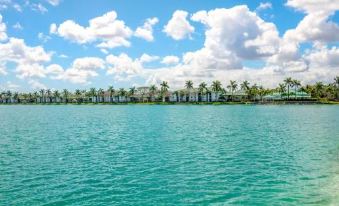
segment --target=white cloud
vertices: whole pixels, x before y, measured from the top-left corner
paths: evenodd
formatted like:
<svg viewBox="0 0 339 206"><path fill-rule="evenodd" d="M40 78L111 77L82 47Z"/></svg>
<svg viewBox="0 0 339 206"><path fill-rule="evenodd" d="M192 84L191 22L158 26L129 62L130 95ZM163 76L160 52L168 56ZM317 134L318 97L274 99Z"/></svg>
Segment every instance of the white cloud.
<svg viewBox="0 0 339 206"><path fill-rule="evenodd" d="M22 12L22 8L19 4L14 2L11 0L0 0L0 10L5 10L9 8L12 8L19 12Z"/></svg>
<svg viewBox="0 0 339 206"><path fill-rule="evenodd" d="M130 42L128 40L133 33L129 27L127 27L123 21L117 19L117 15L115 11L112 11L107 13L102 16L91 19L88 27L84 27L78 24L71 20L68 20L60 24L58 28L55 24L51 24L50 29L50 33L55 33L64 38L80 44L82 44L99 41L99 44L97 46L101 48L113 48L121 46L125 46L126 47L130 46Z"/></svg>
<svg viewBox="0 0 339 206"><path fill-rule="evenodd" d="M23 30L23 29L22 25L18 22L12 26L14 29L19 30Z"/></svg>
<svg viewBox="0 0 339 206"><path fill-rule="evenodd" d="M95 57L84 57L82 58L78 58L74 60L71 67L65 70L59 65L55 64L51 65L47 67L47 73L51 75L49 76L53 79L60 80L65 80L75 84L90 84L90 78L92 78L98 76L97 70L99 69L103 69L105 67L105 63L102 59Z"/></svg>
<svg viewBox="0 0 339 206"><path fill-rule="evenodd" d="M176 40L181 40L187 38L187 37L190 38L190 34L194 32L195 30L193 26L191 26L187 19L188 13L188 12L180 10L178 10L173 13L172 17L167 24L167 25L164 26L163 32L164 32L169 36Z"/></svg>
<svg viewBox="0 0 339 206"><path fill-rule="evenodd" d="M272 6L271 2L264 2L266 3L260 2L260 5L255 9L258 11L269 9L272 9Z"/></svg>
<svg viewBox="0 0 339 206"><path fill-rule="evenodd" d="M110 55L106 57L106 62L111 65L113 66L109 68L108 67L107 74L113 74L118 77L120 77L125 76L125 77L134 75L139 74L141 73L143 68L141 63L137 60L134 60L124 53L123 53L118 56L112 55Z"/></svg>
<svg viewBox="0 0 339 206"><path fill-rule="evenodd" d="M32 89L36 89L34 90L41 89L47 89L47 86L40 82L36 80L32 79L28 81L28 82Z"/></svg>
<svg viewBox="0 0 339 206"><path fill-rule="evenodd" d="M48 3L54 6L55 6L59 5L60 1L61 0L47 0Z"/></svg>
<svg viewBox="0 0 339 206"><path fill-rule="evenodd" d="M33 77L42 78L46 77L46 72L44 68L41 64L36 63L30 64L24 63L20 63L22 64L18 64L15 70L15 71L17 74L16 76L21 79L28 79Z"/></svg>
<svg viewBox="0 0 339 206"><path fill-rule="evenodd" d="M95 40L95 38L91 31L79 25L73 21L72 20L68 20L59 25L59 26L57 30L58 35L65 38L66 39L76 42L80 44L87 43ZM55 28L53 23L50 27L51 33L55 33Z"/></svg>
<svg viewBox="0 0 339 206"><path fill-rule="evenodd" d="M329 21L329 14L322 12L316 12L306 15L304 19L299 22L298 26L294 29L289 30L285 33L284 38L288 39L288 41L292 41L300 43L307 41L322 41L324 42L339 41L339 25L333 22Z"/></svg>
<svg viewBox="0 0 339 206"><path fill-rule="evenodd" d="M178 64L180 60L177 56L165 56L161 62L163 64L169 65Z"/></svg>
<svg viewBox="0 0 339 206"><path fill-rule="evenodd" d="M242 69L241 61L246 60L261 59L276 53L278 49L280 40L278 32L274 24L266 22L259 17L256 13L252 12L245 6L237 6L229 9L217 9L209 11L200 11L194 14L191 19L195 21L203 23L206 27L204 47L198 51L185 53L183 58L184 64L190 64L193 68L210 69Z"/></svg>
<svg viewBox="0 0 339 206"><path fill-rule="evenodd" d="M64 70L60 65L56 64L52 64L53 65L49 65L47 68L46 66L46 73L50 74L51 75L59 75L63 73L64 71Z"/></svg>
<svg viewBox="0 0 339 206"><path fill-rule="evenodd" d="M142 64L158 60L160 58L157 56L151 56L147 54L142 54L139 58L133 59L123 52L122 54L121 54L117 56L113 55L109 55L106 57L106 61L110 66L107 70L107 74L109 75L113 75L116 81L127 81L139 75L143 76L144 65Z"/></svg>
<svg viewBox="0 0 339 206"><path fill-rule="evenodd" d="M8 42L3 44L0 44L0 61L9 61L19 63L25 63L30 64L47 62L50 61L51 55L51 53L49 53L45 52L44 48L40 46L32 47L27 46L24 41L23 39L10 38Z"/></svg>
<svg viewBox="0 0 339 206"><path fill-rule="evenodd" d="M16 11L21 12L22 12L22 7L18 4L17 3L13 5L13 7Z"/></svg>
<svg viewBox="0 0 339 206"><path fill-rule="evenodd" d="M70 58L68 56L64 54L60 54L59 57L60 58Z"/></svg>
<svg viewBox="0 0 339 206"><path fill-rule="evenodd" d="M56 34L57 32L57 25L54 23L53 22L50 26L50 31L49 29L50 34Z"/></svg>
<svg viewBox="0 0 339 206"><path fill-rule="evenodd" d="M6 70L6 65L3 61L1 64L0 62L0 75L7 75L8 74Z"/></svg>
<svg viewBox="0 0 339 206"><path fill-rule="evenodd" d="M43 47L39 46L33 47L27 46L23 39L10 38L8 42L0 44L0 64L5 65L8 61L16 64L15 72L17 73L17 78L27 78L38 77L40 78L45 77L45 72L43 64L50 61L52 54L45 51Z"/></svg>
<svg viewBox="0 0 339 206"><path fill-rule="evenodd" d="M311 50L304 55L304 57L308 63L309 62L311 68L318 67L338 68L339 66L339 48L335 47L333 47L329 49L325 47L318 49Z"/></svg>
<svg viewBox="0 0 339 206"><path fill-rule="evenodd" d="M39 40L40 40L44 43L46 43L49 39L50 41L51 37L42 33L41 31L39 34L38 32L38 36Z"/></svg>
<svg viewBox="0 0 339 206"><path fill-rule="evenodd" d="M146 54L142 54L142 55L139 59L140 62L143 63L147 63L155 61L159 59L159 57L157 56L153 56Z"/></svg>
<svg viewBox="0 0 339 206"><path fill-rule="evenodd" d="M12 90L17 91L20 87L20 85L16 84L11 81L7 81L6 83L2 85L0 83L0 90L9 90L14 91Z"/></svg>
<svg viewBox="0 0 339 206"><path fill-rule="evenodd" d="M3 20L1 14L0 15L0 41L8 40L7 39L6 28L6 24L1 20Z"/></svg>
<svg viewBox="0 0 339 206"><path fill-rule="evenodd" d="M137 37L145 39L146 41L150 41L150 42L154 40L153 33L153 26L159 22L158 18L155 17L153 18L146 19L146 20L143 26L137 28L134 35Z"/></svg>
<svg viewBox="0 0 339 206"><path fill-rule="evenodd" d="M37 11L43 14L47 12L48 12L47 8L45 7L40 3L33 3L35 4L31 4L31 8L33 11Z"/></svg>
<svg viewBox="0 0 339 206"><path fill-rule="evenodd" d="M307 0L288 0L286 4L287 6L292 7L298 10L303 11L307 13L312 13L321 11L322 12L326 13L330 13L336 10L339 10L339 1L335 0L311 0L313 1Z"/></svg>

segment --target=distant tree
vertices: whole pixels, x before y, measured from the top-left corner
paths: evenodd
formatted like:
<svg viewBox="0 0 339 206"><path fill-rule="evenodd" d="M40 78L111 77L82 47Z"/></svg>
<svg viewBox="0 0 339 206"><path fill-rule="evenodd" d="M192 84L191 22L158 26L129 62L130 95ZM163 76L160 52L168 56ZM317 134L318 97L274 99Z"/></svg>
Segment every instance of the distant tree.
<svg viewBox="0 0 339 206"><path fill-rule="evenodd" d="M231 94L231 99L233 102L234 91L237 89L238 85L236 82L237 81L234 81L230 80L230 84L226 87L230 90Z"/></svg>
<svg viewBox="0 0 339 206"><path fill-rule="evenodd" d="M53 93L54 100L57 104L59 97L60 99L60 94L58 90L55 90Z"/></svg>
<svg viewBox="0 0 339 206"><path fill-rule="evenodd" d="M62 93L62 95L63 99L66 104L68 103L68 100L70 93L67 89L64 89Z"/></svg>
<svg viewBox="0 0 339 206"><path fill-rule="evenodd" d="M161 88L161 92L162 100L164 103L166 99L165 100L169 87L168 83L165 81L164 81L160 84Z"/></svg>
<svg viewBox="0 0 339 206"><path fill-rule="evenodd" d="M216 80L217 81L213 81L212 84L212 91L215 93L216 97L217 98L218 98L219 93L223 90L222 85L220 81ZM215 99L217 100L219 99L217 99Z"/></svg>
<svg viewBox="0 0 339 206"><path fill-rule="evenodd" d="M285 79L284 82L285 83L287 87L287 91L288 99L290 99L290 87L294 86L293 85L293 79L290 77L289 77Z"/></svg>
<svg viewBox="0 0 339 206"><path fill-rule="evenodd" d="M92 98L94 98L95 103L98 103L97 92L95 88L90 88L89 92Z"/></svg>
<svg viewBox="0 0 339 206"><path fill-rule="evenodd" d="M110 101L109 99L110 103L114 102L113 101L113 98L115 91L113 86L109 86L107 91L109 94Z"/></svg>
<svg viewBox="0 0 339 206"><path fill-rule="evenodd" d="M280 94L281 97L281 99L286 90L286 85L284 84L279 84L278 88L277 89Z"/></svg>
<svg viewBox="0 0 339 206"><path fill-rule="evenodd" d="M151 85L149 89L150 99L152 100L154 97L157 91L157 89L156 85Z"/></svg>

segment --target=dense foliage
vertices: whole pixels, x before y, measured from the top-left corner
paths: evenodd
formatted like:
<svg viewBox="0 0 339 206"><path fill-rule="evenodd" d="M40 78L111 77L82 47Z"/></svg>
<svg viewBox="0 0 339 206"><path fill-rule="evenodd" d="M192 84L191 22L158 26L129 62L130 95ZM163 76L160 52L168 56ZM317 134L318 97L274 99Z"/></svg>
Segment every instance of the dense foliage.
<svg viewBox="0 0 339 206"><path fill-rule="evenodd" d="M110 85L107 90L101 89L91 88L88 90L82 90L78 89L73 92L66 89L59 91L58 90L42 89L39 91L25 93L13 92L9 90L0 92L0 103L6 104L9 103L69 103L73 102L78 103L94 102L99 103L104 101L105 96L109 95L109 102L113 102L113 98L117 99L117 102L124 98L129 98L132 102L136 92L144 98L145 97L150 101L165 101L165 97L169 95L169 84L165 81L161 83L159 89L155 84L148 87L146 92L138 91L134 86L128 90L123 88L117 89ZM220 81L213 81L209 88L205 82L200 83L197 89L201 94L205 94L213 92L220 93L220 97L226 94L230 96L232 102L232 97L237 91L241 91L246 94L245 101L254 101L262 99L265 95L279 93L286 100L294 100L297 92L303 92L311 95L312 99L332 101L339 101L339 76L334 78L334 82L329 84L325 84L321 82L317 82L312 85L301 85L300 81L290 78L286 78L283 83L280 83L277 88L270 89L256 84L251 85L247 80L239 84L235 81L230 81L228 85L224 88ZM185 82L185 89L181 90L173 91L174 94L179 95L185 95L185 92L189 92L194 89L194 84L191 80Z"/></svg>

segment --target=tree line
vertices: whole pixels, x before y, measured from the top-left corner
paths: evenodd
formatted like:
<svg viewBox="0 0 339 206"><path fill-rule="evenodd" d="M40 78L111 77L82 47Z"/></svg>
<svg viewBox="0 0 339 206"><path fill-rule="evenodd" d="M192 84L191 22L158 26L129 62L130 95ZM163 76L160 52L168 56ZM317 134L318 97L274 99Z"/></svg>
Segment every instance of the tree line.
<svg viewBox="0 0 339 206"><path fill-rule="evenodd" d="M147 92L139 92L136 87L134 87L128 89L122 88L116 89L112 86L110 86L105 90L101 88L91 88L88 90L83 90L77 89L73 92L66 89L60 90L42 89L38 91L25 93L13 92L9 90L0 92L0 103L6 104L11 103L75 103L84 103L88 102L101 103L105 102L105 98L109 97L109 102L113 103L113 98L116 102L120 102L128 98L132 101L135 101L134 97L136 93L144 99L145 97L149 101L165 101L169 94L169 82L163 81L159 86L153 85L147 88ZM256 84L251 85L249 81L244 81L240 83L231 80L224 88L220 80L213 81L209 87L205 82L201 82L196 89L201 95L206 95L213 92L220 94L221 97L226 94L230 96L232 102L234 94L238 91L243 91L246 95L244 101L256 101L257 99L261 99L266 95L277 93L286 100L291 100L296 98L298 92L304 92L311 95L313 99L335 100L339 100L339 76L336 76L331 84L325 84L321 82L317 82L313 84L302 85L300 81L289 77L287 78L275 88L270 89ZM173 94L178 96L189 95L194 88L194 84L192 80L185 81L184 89L173 91Z"/></svg>

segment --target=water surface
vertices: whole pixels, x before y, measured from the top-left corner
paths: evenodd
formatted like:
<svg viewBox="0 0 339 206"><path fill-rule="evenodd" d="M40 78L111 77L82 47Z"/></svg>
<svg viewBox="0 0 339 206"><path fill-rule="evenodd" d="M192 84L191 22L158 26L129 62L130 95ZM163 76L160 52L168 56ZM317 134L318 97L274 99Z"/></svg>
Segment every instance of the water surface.
<svg viewBox="0 0 339 206"><path fill-rule="evenodd" d="M144 105L90 106L0 106L0 205L210 205L339 205L339 107L322 105L248 106L243 105L225 106L185 106L181 105L167 106Z"/></svg>

